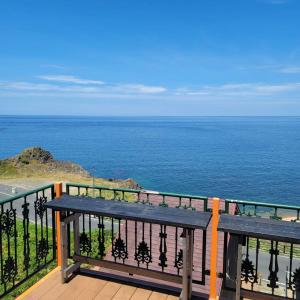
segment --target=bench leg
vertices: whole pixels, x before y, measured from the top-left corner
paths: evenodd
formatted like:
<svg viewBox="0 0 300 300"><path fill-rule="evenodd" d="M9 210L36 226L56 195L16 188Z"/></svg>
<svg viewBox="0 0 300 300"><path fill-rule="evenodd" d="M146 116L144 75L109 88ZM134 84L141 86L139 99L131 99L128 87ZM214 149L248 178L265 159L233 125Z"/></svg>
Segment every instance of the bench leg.
<svg viewBox="0 0 300 300"><path fill-rule="evenodd" d="M65 272L68 266L68 261L67 263L68 255L68 245L67 240L68 242L67 235L67 224L62 221L61 221L60 225L61 229L61 239L60 244L61 242L62 258L61 275L61 279L62 283L65 283L67 279L66 277L66 273Z"/></svg>
<svg viewBox="0 0 300 300"><path fill-rule="evenodd" d="M79 233L79 217L81 215L78 215L78 217L75 219L73 225L74 223L74 251L76 255L80 255L80 245L79 238L80 240Z"/></svg>
<svg viewBox="0 0 300 300"><path fill-rule="evenodd" d="M62 283L65 283L68 279L69 276L80 268L80 263L78 262L74 262L76 263L68 267L68 243L71 241L68 241L68 236L67 231L68 225L70 222L70 218L64 221L62 220L60 224L61 228L61 241L62 257L61 278ZM80 254L79 233L79 218L80 214L76 214L72 217L71 221L72 219L74 223L74 249L75 255L79 255Z"/></svg>
<svg viewBox="0 0 300 300"><path fill-rule="evenodd" d="M183 236L183 265L182 286L182 291L180 296L180 300L190 300L192 296L192 280L193 258L193 231L188 229L184 229Z"/></svg>
<svg viewBox="0 0 300 300"><path fill-rule="evenodd" d="M233 237L238 239L237 260L236 280L236 300L240 300L241 294L241 274L242 256L242 237L238 236Z"/></svg>

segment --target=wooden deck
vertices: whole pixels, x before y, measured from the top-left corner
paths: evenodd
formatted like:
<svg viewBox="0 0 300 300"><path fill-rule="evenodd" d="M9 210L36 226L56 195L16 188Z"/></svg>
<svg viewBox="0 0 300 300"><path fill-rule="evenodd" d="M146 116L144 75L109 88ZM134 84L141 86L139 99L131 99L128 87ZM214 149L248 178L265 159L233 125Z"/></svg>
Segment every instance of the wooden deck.
<svg viewBox="0 0 300 300"><path fill-rule="evenodd" d="M59 300L83 299L86 300L96 299L101 300L174 300L179 298L172 295L164 294L153 291L113 282L81 275L77 275L68 283L62 285L59 268L57 268L37 285L27 291L27 294L21 295L17 300Z"/></svg>

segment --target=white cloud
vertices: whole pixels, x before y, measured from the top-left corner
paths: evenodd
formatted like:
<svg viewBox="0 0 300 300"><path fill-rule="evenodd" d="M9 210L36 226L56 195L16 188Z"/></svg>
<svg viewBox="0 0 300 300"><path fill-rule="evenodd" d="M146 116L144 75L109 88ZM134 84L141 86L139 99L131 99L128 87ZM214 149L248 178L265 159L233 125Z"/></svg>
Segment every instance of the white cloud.
<svg viewBox="0 0 300 300"><path fill-rule="evenodd" d="M286 4L291 1L289 0L260 0L263 2L270 4L277 5Z"/></svg>
<svg viewBox="0 0 300 300"><path fill-rule="evenodd" d="M132 93L150 94L154 94L166 92L168 90L164 87L160 86L149 86L141 84L123 84L119 85L119 88L127 93L134 92Z"/></svg>
<svg viewBox="0 0 300 300"><path fill-rule="evenodd" d="M82 79L75 76L69 75L41 75L43 76L38 76L38 78L49 81L59 82L66 83L72 83L86 85L90 84L97 85L102 85L105 83L102 81L96 80Z"/></svg>
<svg viewBox="0 0 300 300"><path fill-rule="evenodd" d="M300 66L298 67L299 66L295 66L293 67L285 67L281 69L280 70L281 73L289 73L293 74L300 73Z"/></svg>
<svg viewBox="0 0 300 300"><path fill-rule="evenodd" d="M193 99L197 100L218 98L227 99L232 99L242 97L250 97L254 99L261 97L284 97L294 96L299 97L300 87L300 82L294 82L278 84L254 83L227 83L216 85L202 85L197 88L185 87L180 87L171 89L158 85L149 85L133 83L108 83L94 84L99 81L86 79L84 80L74 76L64 76L60 75L54 76L40 76L39 82L11 81L0 81L0 92L11 93L19 93L20 96L27 95L38 95L62 97L109 98L116 98L163 99Z"/></svg>
<svg viewBox="0 0 300 300"><path fill-rule="evenodd" d="M285 92L300 91L300 83L273 84L251 83L239 83L235 84L229 83L231 84L216 85L208 86L204 86L198 89L178 89L177 92L180 95L189 95L194 96L207 95L216 97L217 96L224 96L222 97L231 96L266 96L279 94Z"/></svg>

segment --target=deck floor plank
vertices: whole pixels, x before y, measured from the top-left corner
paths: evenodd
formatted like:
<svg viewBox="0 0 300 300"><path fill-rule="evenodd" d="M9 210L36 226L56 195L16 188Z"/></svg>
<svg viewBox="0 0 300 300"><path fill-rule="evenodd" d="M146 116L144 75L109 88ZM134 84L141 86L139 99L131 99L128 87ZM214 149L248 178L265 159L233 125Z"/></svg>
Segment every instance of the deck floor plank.
<svg viewBox="0 0 300 300"><path fill-rule="evenodd" d="M94 300L177 300L180 298L152 291L147 289L137 288L132 286L96 278L80 275L75 276L70 282L63 284L61 282L61 274L58 270L43 280L26 295L21 299L26 300L81 300L79 299L88 300L96 299Z"/></svg>
<svg viewBox="0 0 300 300"><path fill-rule="evenodd" d="M152 291L139 288L137 288L135 292L130 299L131 300L138 300L142 299L144 300L148 300L152 292Z"/></svg>
<svg viewBox="0 0 300 300"><path fill-rule="evenodd" d="M34 289L34 293L31 293L26 296L26 300L38 300L40 299L46 294L50 291L52 291L56 285L60 282L60 276L57 276L58 271L56 271L48 277L43 283Z"/></svg>
<svg viewBox="0 0 300 300"><path fill-rule="evenodd" d="M118 291L113 298L115 300L130 300L133 295L135 292L137 288L132 286L130 286L122 285L120 289Z"/></svg>
<svg viewBox="0 0 300 300"><path fill-rule="evenodd" d="M95 278L89 278L89 281L86 289L83 289L76 297L76 299L81 299L90 300L94 299L99 292L103 289L107 282L107 281Z"/></svg>
<svg viewBox="0 0 300 300"><path fill-rule="evenodd" d="M102 290L98 293L94 299L97 300L109 300L113 299L113 298L118 291L121 287L123 285L113 282L107 282L107 283Z"/></svg>
<svg viewBox="0 0 300 300"><path fill-rule="evenodd" d="M156 292L152 292L151 296L150 296L149 300L166 300L168 296L168 295Z"/></svg>

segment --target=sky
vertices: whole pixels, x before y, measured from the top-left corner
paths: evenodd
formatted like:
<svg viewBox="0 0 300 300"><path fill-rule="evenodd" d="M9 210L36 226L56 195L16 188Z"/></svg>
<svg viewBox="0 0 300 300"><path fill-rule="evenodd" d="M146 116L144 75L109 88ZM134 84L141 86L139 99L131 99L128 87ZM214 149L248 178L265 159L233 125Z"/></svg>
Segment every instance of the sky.
<svg viewBox="0 0 300 300"><path fill-rule="evenodd" d="M88 115L111 116L185 116L282 115L291 116L300 115L300 0L117 0L71 0L34 0L1 0L0 5L0 115Z"/></svg>

